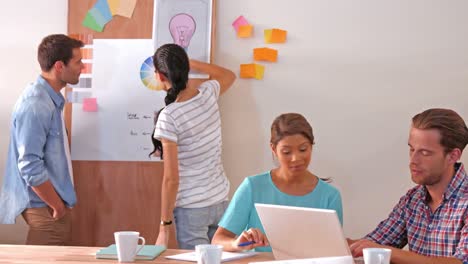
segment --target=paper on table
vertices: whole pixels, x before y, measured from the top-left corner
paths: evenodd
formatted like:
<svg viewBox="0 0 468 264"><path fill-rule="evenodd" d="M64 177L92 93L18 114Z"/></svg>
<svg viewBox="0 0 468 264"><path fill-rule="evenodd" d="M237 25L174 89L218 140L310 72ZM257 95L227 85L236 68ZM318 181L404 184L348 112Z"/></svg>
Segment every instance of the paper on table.
<svg viewBox="0 0 468 264"><path fill-rule="evenodd" d="M248 264L353 264L353 258L350 256L342 256L338 257L333 257L313 258L301 259L279 260L275 261L257 262L251 262Z"/></svg>
<svg viewBox="0 0 468 264"><path fill-rule="evenodd" d="M120 0L120 4L118 9L116 12L117 15L120 15L129 18L131 18L136 4L136 0Z"/></svg>
<svg viewBox="0 0 468 264"><path fill-rule="evenodd" d="M253 30L253 26L251 25L240 25L237 32L237 36L241 38L247 38L252 36Z"/></svg>
<svg viewBox="0 0 468 264"><path fill-rule="evenodd" d="M275 49L268 48L264 47L266 48L255 48L253 52L254 54L254 60L261 61L266 61L275 62L277 61L278 51Z"/></svg>
<svg viewBox="0 0 468 264"><path fill-rule="evenodd" d="M242 15L238 17L232 24L233 27L235 28L236 32L238 31L240 26L245 25L249 25L248 21L247 21Z"/></svg>
<svg viewBox="0 0 468 264"><path fill-rule="evenodd" d="M244 258L250 257L258 254L257 253L257 252L250 251L246 252L227 252L223 251L221 259L221 262L229 261ZM197 257L196 252L192 251L193 252L189 252L175 255L167 256L166 257L166 258L176 260L186 261L197 262Z"/></svg>
<svg viewBox="0 0 468 264"><path fill-rule="evenodd" d="M286 42L287 35L287 31L286 30L276 29L266 29L268 30L264 30L264 39L265 43L269 44L272 43L282 43Z"/></svg>

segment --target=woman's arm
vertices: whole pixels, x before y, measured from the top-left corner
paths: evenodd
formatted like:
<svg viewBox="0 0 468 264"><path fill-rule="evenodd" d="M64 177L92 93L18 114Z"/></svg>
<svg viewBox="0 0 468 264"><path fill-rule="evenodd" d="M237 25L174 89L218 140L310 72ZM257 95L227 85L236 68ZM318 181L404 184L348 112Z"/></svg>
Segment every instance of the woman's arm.
<svg viewBox="0 0 468 264"><path fill-rule="evenodd" d="M223 245L223 250L228 251L236 251L249 250L258 247L263 247L269 245L268 241L266 237L259 229L255 228L250 228L249 230L241 232L241 235L237 236L233 233L226 229L219 226L212 240L212 244ZM239 246L241 243L252 242L252 244L244 246Z"/></svg>
<svg viewBox="0 0 468 264"><path fill-rule="evenodd" d="M190 60L190 68L197 71L209 74L211 78L217 80L220 85L220 94L222 94L232 85L236 78L235 74L231 70L218 66L214 64L210 64L195 60Z"/></svg>
<svg viewBox="0 0 468 264"><path fill-rule="evenodd" d="M164 153L164 174L162 183L161 202L161 221L174 221L173 212L175 205L179 184L178 155L178 150L177 143L162 138L162 142ZM167 247L169 238L170 225L160 225L159 235L158 235L156 243L158 245L163 245Z"/></svg>

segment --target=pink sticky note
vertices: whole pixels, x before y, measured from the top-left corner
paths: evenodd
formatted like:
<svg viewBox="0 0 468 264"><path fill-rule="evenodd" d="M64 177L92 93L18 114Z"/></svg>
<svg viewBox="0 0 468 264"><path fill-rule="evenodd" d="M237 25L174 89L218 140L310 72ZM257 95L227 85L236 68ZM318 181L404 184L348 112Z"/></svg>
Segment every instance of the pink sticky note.
<svg viewBox="0 0 468 264"><path fill-rule="evenodd" d="M84 98L83 101L83 108L82 108L84 112L97 112L97 98Z"/></svg>
<svg viewBox="0 0 468 264"><path fill-rule="evenodd" d="M247 21L242 15L238 17L232 24L233 28L234 27L236 31L237 32L240 26L245 25L249 25L248 21Z"/></svg>

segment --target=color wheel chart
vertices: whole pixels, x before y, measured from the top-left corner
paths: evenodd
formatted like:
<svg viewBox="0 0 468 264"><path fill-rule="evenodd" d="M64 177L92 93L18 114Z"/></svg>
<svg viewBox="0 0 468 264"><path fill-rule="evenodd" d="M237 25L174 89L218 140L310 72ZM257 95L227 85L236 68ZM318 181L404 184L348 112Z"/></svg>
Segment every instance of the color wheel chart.
<svg viewBox="0 0 468 264"><path fill-rule="evenodd" d="M153 62L152 56L149 56L143 63L140 70L140 76L141 80L146 87L151 90L162 90L160 86L159 87L158 82L155 76L155 70Z"/></svg>

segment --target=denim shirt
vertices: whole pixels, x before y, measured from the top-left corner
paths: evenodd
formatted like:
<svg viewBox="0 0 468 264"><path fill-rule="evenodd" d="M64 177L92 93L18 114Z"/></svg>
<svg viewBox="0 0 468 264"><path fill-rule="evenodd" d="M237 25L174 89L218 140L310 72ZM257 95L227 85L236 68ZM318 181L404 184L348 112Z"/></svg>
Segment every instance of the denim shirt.
<svg viewBox="0 0 468 264"><path fill-rule="evenodd" d="M15 218L27 208L46 207L46 203L41 200L31 187L40 185L49 180L67 207L73 207L76 202L76 196L68 168L68 164L64 146L64 139L62 121L62 112L65 101L62 95L54 91L44 78L39 76L36 82L29 85L23 92L14 107L11 120L10 141L2 192L0 194L0 223L7 224L15 224Z"/></svg>

